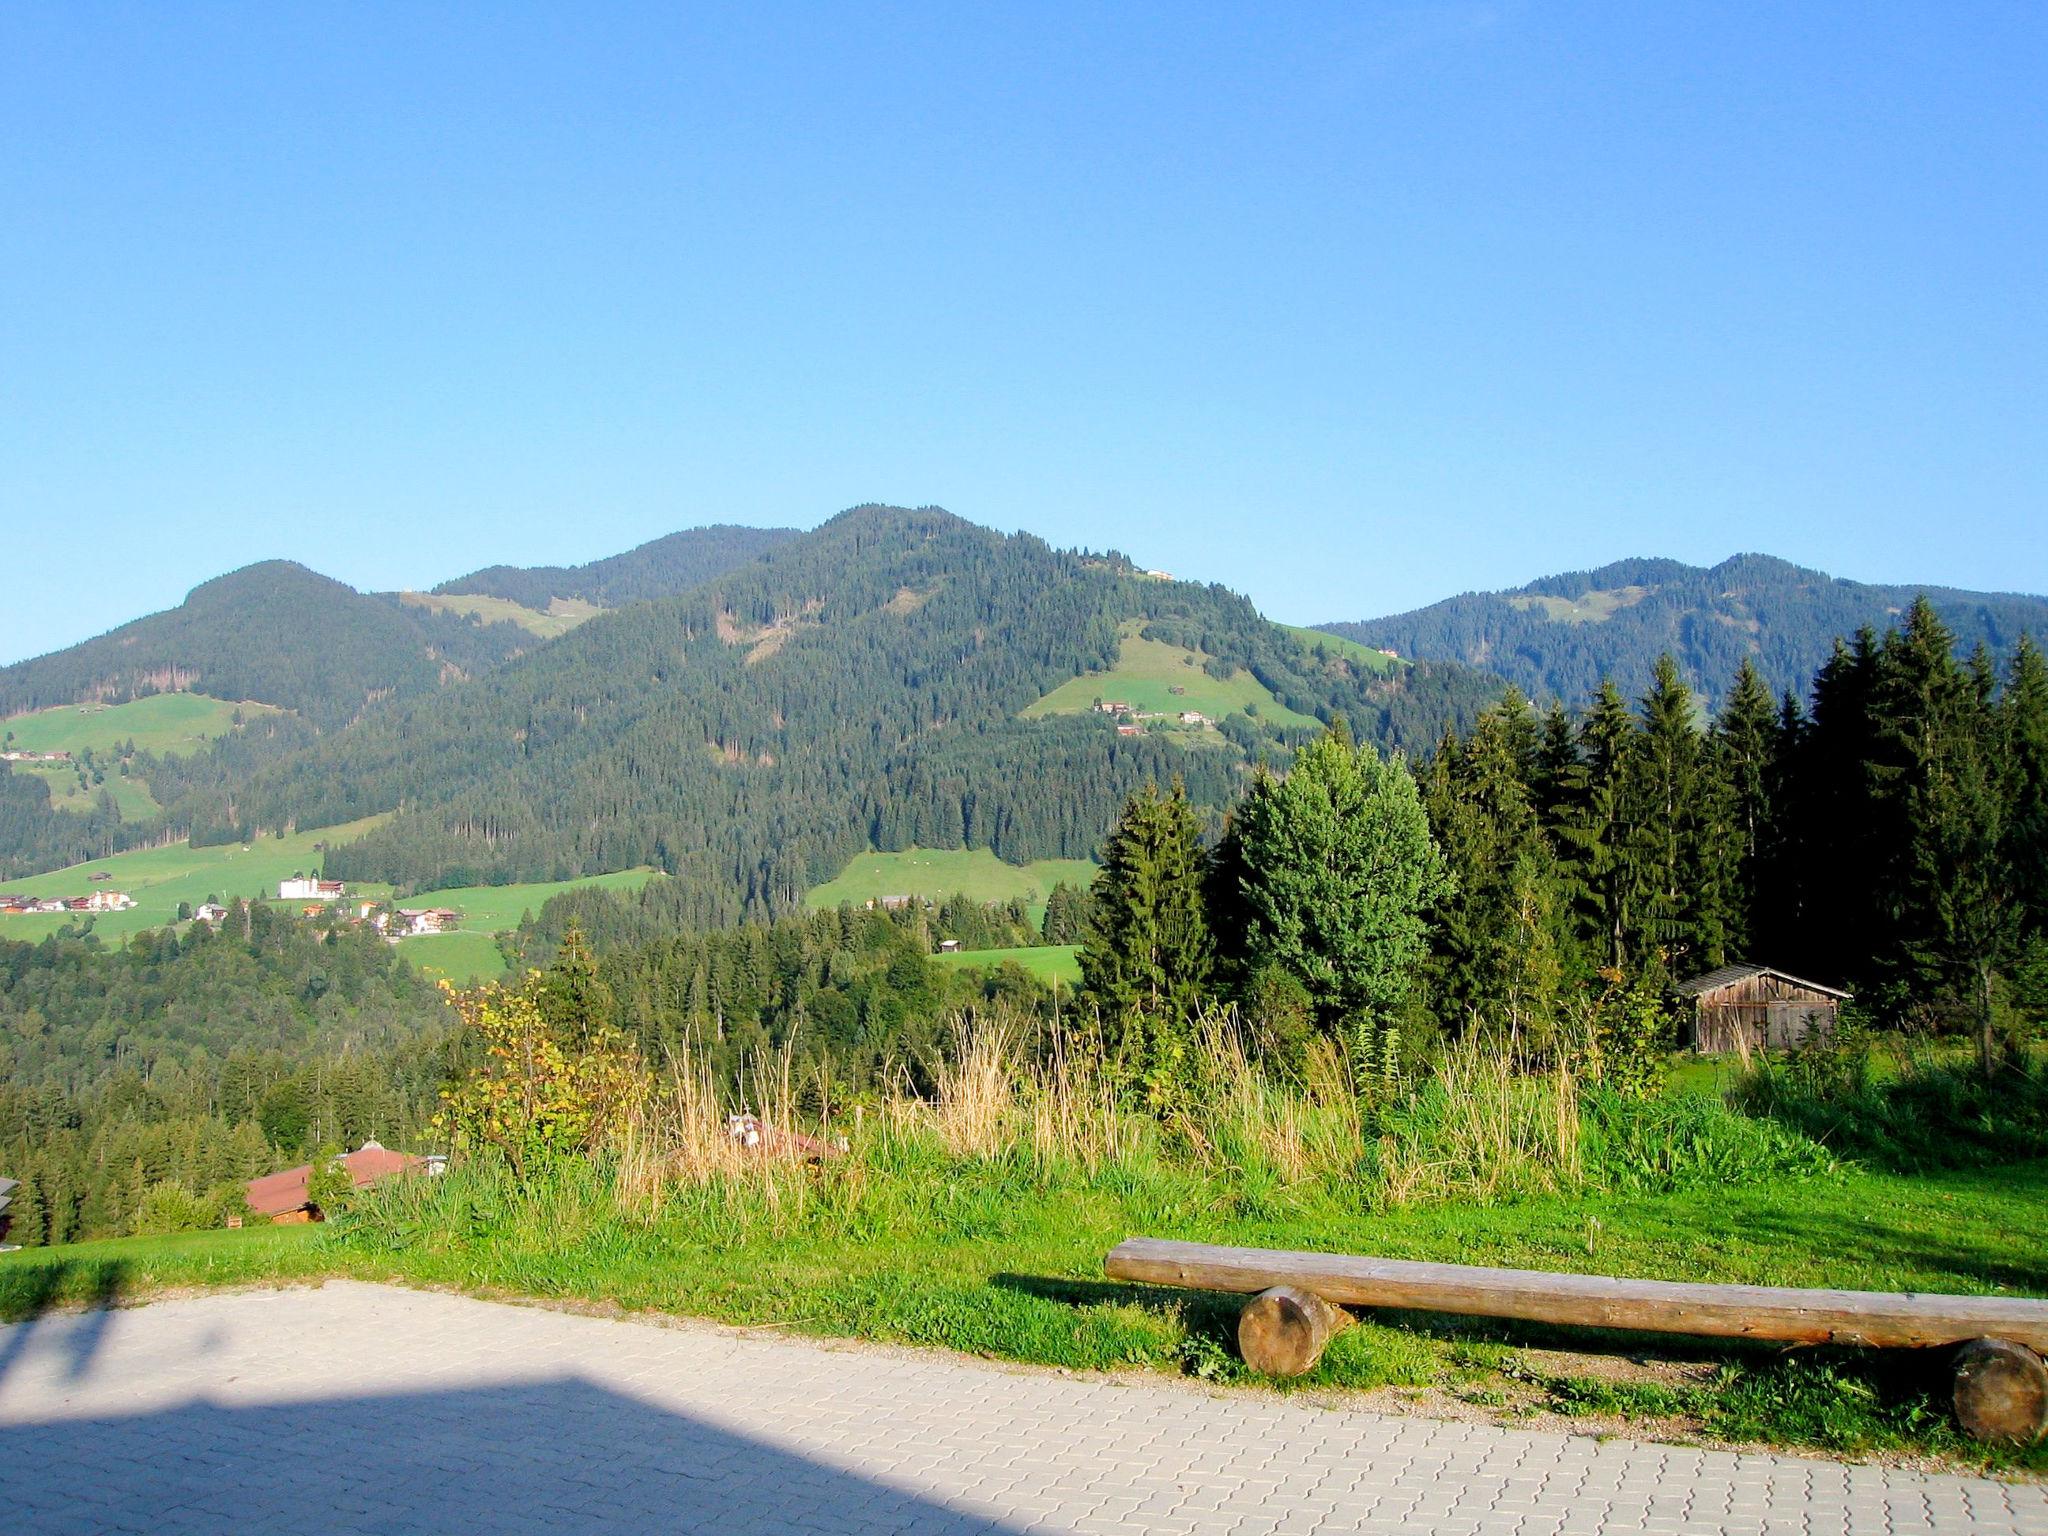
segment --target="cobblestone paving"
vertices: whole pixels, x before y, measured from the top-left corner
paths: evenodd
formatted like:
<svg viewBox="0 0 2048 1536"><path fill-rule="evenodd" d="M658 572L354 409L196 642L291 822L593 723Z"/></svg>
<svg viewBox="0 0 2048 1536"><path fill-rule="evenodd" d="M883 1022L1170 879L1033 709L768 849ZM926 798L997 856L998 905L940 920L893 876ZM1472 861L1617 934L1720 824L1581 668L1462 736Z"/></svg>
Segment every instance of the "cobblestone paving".
<svg viewBox="0 0 2048 1536"><path fill-rule="evenodd" d="M660 1328L349 1282L319 1288L206 1296L0 1328L0 1530L31 1532L721 1532L1295 1532L1573 1533L2048 1533L2048 1489L1764 1455L1736 1455L1418 1419L1010 1369L939 1355L833 1347L702 1327Z"/></svg>

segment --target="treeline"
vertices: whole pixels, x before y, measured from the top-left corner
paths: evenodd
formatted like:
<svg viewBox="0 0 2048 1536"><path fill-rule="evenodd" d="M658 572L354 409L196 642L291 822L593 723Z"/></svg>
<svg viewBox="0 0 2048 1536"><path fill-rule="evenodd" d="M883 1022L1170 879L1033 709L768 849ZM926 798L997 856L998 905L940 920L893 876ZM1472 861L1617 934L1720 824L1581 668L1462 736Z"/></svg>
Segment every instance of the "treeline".
<svg viewBox="0 0 2048 1536"><path fill-rule="evenodd" d="M571 567L533 567L491 566L434 587L435 594L482 594L500 597L545 613L554 598L577 599L608 608L680 594L717 577L798 536L797 530L714 525L672 533L614 556Z"/></svg>
<svg viewBox="0 0 2048 1536"><path fill-rule="evenodd" d="M1106 847L1082 969L1118 1053L1146 1074L1167 1073L1198 1010L1234 999L1278 1053L1329 1035L1365 1070L1380 1071L1417 1032L1485 1033L1540 1059L1593 992L1623 986L1645 997L1730 960L1751 960L1854 989L1865 1015L1889 1024L1972 1029L1987 1073L2010 1026L2048 1009L2048 668L2024 637L2002 678L1981 648L1965 663L1931 604L1919 602L1899 630L1842 644L1814 681L1810 711L1791 696L1776 702L1748 666L1708 724L1668 655L1633 706L1608 682L1582 711L1537 713L1512 691L1464 733L1449 732L1416 774L1335 732L1299 753L1286 777L1260 773L1212 850L1184 792L1134 798Z"/></svg>
<svg viewBox="0 0 2048 1536"><path fill-rule="evenodd" d="M806 1095L861 1092L904 1072L917 1081L950 1046L954 1020L964 1011L1002 999L1023 1013L1048 1013L1055 1001L1044 985L1018 966L1001 964L977 972L944 966L929 958L946 938L967 948L1020 948L1043 939L1020 904L987 906L964 899L888 910L847 906L710 930L640 938L626 902L550 907L521 933L528 966L544 961L551 985L576 999L564 1012L582 1027L609 1026L635 1045L644 1062L656 1064L683 1056L746 1093L755 1089L757 1073L785 1050Z"/></svg>
<svg viewBox="0 0 2048 1536"><path fill-rule="evenodd" d="M72 934L0 947L0 1173L17 1180L9 1242L55 1242L215 1224L236 1206L243 1180L310 1158L322 1146L351 1147L371 1138L406 1147L424 1135L441 1087L461 1069L461 1045L441 994L374 933L309 923L258 903L238 907L217 933L203 924L146 933L115 950Z"/></svg>

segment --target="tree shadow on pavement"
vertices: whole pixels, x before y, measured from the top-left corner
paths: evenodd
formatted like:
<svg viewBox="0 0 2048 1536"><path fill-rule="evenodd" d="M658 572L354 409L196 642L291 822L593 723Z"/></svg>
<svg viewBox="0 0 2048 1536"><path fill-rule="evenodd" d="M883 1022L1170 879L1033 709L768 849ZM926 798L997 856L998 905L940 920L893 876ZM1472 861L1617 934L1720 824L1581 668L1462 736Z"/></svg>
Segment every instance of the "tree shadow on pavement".
<svg viewBox="0 0 2048 1536"><path fill-rule="evenodd" d="M0 1423L0 1488L19 1527L52 1536L117 1529L159 1532L702 1532L730 1536L753 1532L1005 1534L1017 1527L644 1401L576 1377L484 1388L249 1405L197 1402L132 1416Z"/></svg>
<svg viewBox="0 0 2048 1536"><path fill-rule="evenodd" d="M9 1323L0 1333L0 1386L31 1346L46 1343L46 1331L39 1328L39 1321L54 1312L86 1309L84 1317L48 1337L69 1357L63 1372L68 1380L83 1380L101 1346L114 1309L127 1291L127 1267L118 1260L98 1259L90 1261L59 1260L21 1267L5 1275L0 1294L0 1315Z"/></svg>

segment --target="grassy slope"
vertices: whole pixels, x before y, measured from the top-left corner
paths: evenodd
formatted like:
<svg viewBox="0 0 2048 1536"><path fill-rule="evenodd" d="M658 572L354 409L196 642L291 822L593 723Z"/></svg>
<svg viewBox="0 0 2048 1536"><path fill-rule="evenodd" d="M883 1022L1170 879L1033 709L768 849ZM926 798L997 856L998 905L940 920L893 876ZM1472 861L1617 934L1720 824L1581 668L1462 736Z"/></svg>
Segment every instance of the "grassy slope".
<svg viewBox="0 0 2048 1536"><path fill-rule="evenodd" d="M13 732L12 747L34 751L109 752L132 739L138 748L160 754L182 754L234 730L233 716L238 709L246 719L281 711L264 704L227 702L192 693L169 693L115 705L65 705L0 720L0 732Z"/></svg>
<svg viewBox="0 0 2048 1536"><path fill-rule="evenodd" d="M1009 865L987 850L928 850L915 848L899 852L858 855L835 879L811 890L805 901L814 908L825 908L893 895L909 895L942 900L958 892L986 904L1024 898L1036 920L1042 918L1044 904L1054 886L1063 882L1086 888L1097 873L1094 863L1083 860L1043 860L1024 865Z"/></svg>
<svg viewBox="0 0 2048 1536"><path fill-rule="evenodd" d="M1077 945L959 951L934 956L940 963L962 969L984 969L1006 963L1014 963L1042 981L1057 980L1070 986L1078 986L1081 979Z"/></svg>
<svg viewBox="0 0 2048 1536"><path fill-rule="evenodd" d="M1279 626L1312 650L1318 645L1324 646L1333 654L1376 673L1386 674L1400 670L1407 663L1357 641L1309 627L1283 624Z"/></svg>
<svg viewBox="0 0 2048 1536"><path fill-rule="evenodd" d="M0 1319L18 1319L60 1302L121 1300L167 1288L350 1272L509 1293L575 1298L837 1335L896 1340L1088 1370L1137 1366L1241 1380L1229 1343L1234 1299L1101 1281L1102 1253L1134 1231L1252 1244L1668 1278L1937 1291L2048 1293L2048 1257L2038 1241L2039 1212L2048 1204L2048 1162L1996 1169L1913 1178L1863 1173L1656 1197L1429 1208L1302 1218L1265 1193L1188 1176L1110 1175L1050 1190L1004 1166L934 1164L836 1193L823 1174L810 1212L784 1210L779 1225L735 1226L710 1203L677 1202L653 1225L621 1217L594 1188L547 1208L503 1207L481 1237L450 1246L428 1237L380 1253L297 1228L140 1239L0 1255ZM1391 1388L1440 1407L1456 1399L1507 1420L1549 1410L1614 1425L1634 1416L1660 1436L1691 1433L1855 1451L1911 1450L1982 1462L1988 1453L1958 1440L1940 1399L1946 1376L1910 1352L1801 1351L1624 1336L1418 1315L1380 1314L1340 1337L1299 1388ZM2048 1471L2048 1445L1987 1456L1993 1464ZM1665 1377L1616 1383L1598 1376L1607 1361Z"/></svg>
<svg viewBox="0 0 2048 1536"><path fill-rule="evenodd" d="M504 979L508 970L494 935L515 927L527 912L537 912L550 897L573 888L593 886L622 891L637 890L655 876L653 870L636 869L567 881L443 889L405 898L405 906L454 908L463 914L464 928L452 933L405 938L401 949L428 975L460 986Z"/></svg>
<svg viewBox="0 0 2048 1536"><path fill-rule="evenodd" d="M94 931L107 938L120 938L174 921L179 902L198 904L209 896L275 898L277 881L318 868L321 856L314 843L337 844L361 836L384 818L373 817L340 826L296 833L284 838L261 837L255 845L232 844L194 849L183 841L163 848L134 850L59 871L8 882L8 889L41 896L77 896L102 888L125 892L138 902L134 909L97 916ZM52 915L0 917L0 936L18 939L39 937L73 919ZM113 878L93 883L87 876L103 869ZM365 887L366 894L376 894L383 888Z"/></svg>
<svg viewBox="0 0 2048 1536"><path fill-rule="evenodd" d="M159 809L158 804L141 779L109 772L103 786L87 784L81 787L78 769L71 764L15 763L10 765L14 774L38 777L49 787L52 808L83 813L91 809L102 786L110 791L124 821L146 820Z"/></svg>
<svg viewBox="0 0 2048 1536"><path fill-rule="evenodd" d="M576 599L555 598L544 612L504 598L478 594L451 595L408 592L401 594L402 601L432 610L466 615L485 623L509 621L544 639L560 636L603 610L598 606Z"/></svg>
<svg viewBox="0 0 2048 1536"><path fill-rule="evenodd" d="M1086 674L1062 684L1021 712L1025 718L1089 713L1097 699L1118 699L1143 712L1169 714L1191 709L1217 719L1255 704L1261 718L1280 724L1314 727L1319 722L1283 707L1253 675L1240 669L1227 679L1215 679L1202 669L1203 656L1185 648L1145 639L1135 632L1135 621L1126 624L1118 665L1107 672ZM1185 694L1171 693L1173 687L1185 688Z"/></svg>

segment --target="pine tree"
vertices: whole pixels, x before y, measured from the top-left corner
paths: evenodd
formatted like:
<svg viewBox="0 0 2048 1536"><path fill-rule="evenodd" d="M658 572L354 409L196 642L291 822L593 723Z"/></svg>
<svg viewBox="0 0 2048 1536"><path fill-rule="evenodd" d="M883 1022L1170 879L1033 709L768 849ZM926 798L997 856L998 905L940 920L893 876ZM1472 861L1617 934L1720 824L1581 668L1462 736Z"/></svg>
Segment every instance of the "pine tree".
<svg viewBox="0 0 2048 1536"><path fill-rule="evenodd" d="M1567 892L1575 904L1577 924L1584 949L1604 966L1621 967L1628 961L1628 938L1633 926L1627 843L1629 807L1623 790L1635 725L1625 700L1611 680L1604 680L1578 731L1578 760L1571 770L1573 793L1563 802L1555 829Z"/></svg>
<svg viewBox="0 0 2048 1536"><path fill-rule="evenodd" d="M1692 824L1698 801L1700 741L1694 722L1692 694L1680 676L1674 659L1667 652L1658 660L1650 692L1640 701L1640 726L1631 741L1624 773L1627 835L1623 845L1630 921L1625 938L1626 959L1638 970L1673 963L1685 968L1699 946L1689 879L1696 873Z"/></svg>
<svg viewBox="0 0 2048 1536"><path fill-rule="evenodd" d="M2005 861L2016 877L2023 933L2030 939L2048 938L2048 662L2030 637L2023 634L2009 663L1998 715L1999 748L2009 767L2009 807L2005 822Z"/></svg>
<svg viewBox="0 0 2048 1536"><path fill-rule="evenodd" d="M1172 1070L1184 1023L1201 1005L1214 957L1202 899L1205 862L1197 819L1178 780L1165 796L1151 783L1128 801L1103 850L1102 867L1093 884L1091 923L1079 956L1085 994L1096 1004L1110 1038L1105 1043L1135 1073L1153 1080Z"/></svg>

